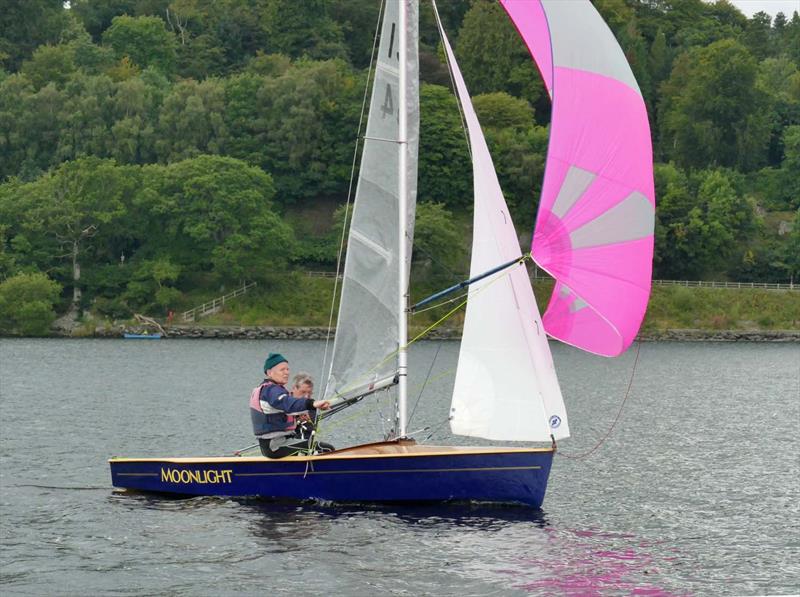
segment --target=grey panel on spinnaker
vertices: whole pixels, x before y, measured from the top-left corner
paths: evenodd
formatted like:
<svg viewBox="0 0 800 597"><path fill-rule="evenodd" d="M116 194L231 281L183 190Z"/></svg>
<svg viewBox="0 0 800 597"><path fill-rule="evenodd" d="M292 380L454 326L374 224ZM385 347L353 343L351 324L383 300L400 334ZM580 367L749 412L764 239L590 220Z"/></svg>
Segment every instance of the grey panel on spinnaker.
<svg viewBox="0 0 800 597"><path fill-rule="evenodd" d="M570 68L592 72L619 80L642 94L626 59L614 36L590 1L541 0L551 33L551 38L554 66Z"/></svg>
<svg viewBox="0 0 800 597"><path fill-rule="evenodd" d="M592 182L597 176L593 173L573 165L568 170L551 211L561 219L578 200Z"/></svg>
<svg viewBox="0 0 800 597"><path fill-rule="evenodd" d="M644 238L653 234L654 228L654 207L644 195L636 191L626 197L623 201L591 221L570 233L571 242L573 249L623 242Z"/></svg>
<svg viewBox="0 0 800 597"><path fill-rule="evenodd" d="M570 313L574 313L589 306L584 300L579 297L575 297L577 298L570 305Z"/></svg>

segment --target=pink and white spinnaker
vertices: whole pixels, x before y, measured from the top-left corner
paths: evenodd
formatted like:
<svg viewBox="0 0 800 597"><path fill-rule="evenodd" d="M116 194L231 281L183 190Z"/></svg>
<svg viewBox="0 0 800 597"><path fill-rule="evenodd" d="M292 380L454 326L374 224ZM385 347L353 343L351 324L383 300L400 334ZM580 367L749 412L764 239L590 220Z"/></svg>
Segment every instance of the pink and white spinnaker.
<svg viewBox="0 0 800 597"><path fill-rule="evenodd" d="M645 314L651 287L655 201L650 130L644 100L628 63L615 38L589 0L499 0L525 42L540 71L552 102L551 130L545 175L532 247L535 262L557 280L543 322L548 334L566 343L600 355L615 356L625 351L635 338Z"/></svg>

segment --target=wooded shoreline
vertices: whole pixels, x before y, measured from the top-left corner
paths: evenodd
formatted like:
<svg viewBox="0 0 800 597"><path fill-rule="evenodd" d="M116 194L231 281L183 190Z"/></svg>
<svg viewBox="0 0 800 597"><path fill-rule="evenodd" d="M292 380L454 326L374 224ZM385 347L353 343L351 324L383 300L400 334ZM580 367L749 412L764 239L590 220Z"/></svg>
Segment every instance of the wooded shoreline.
<svg viewBox="0 0 800 597"><path fill-rule="evenodd" d="M49 327L64 313L91 313L91 317L122 323L137 313L159 318L188 311L254 282L258 289L206 325L326 325L335 278L315 278L314 272L335 273L355 177L354 148L373 71L374 33L382 2L346 0L227 0L223 2L171 2L167 0L28 0L0 13L0 331L27 336L50 335ZM695 0L593 0L594 5L619 41L647 106L652 140L656 213L653 278L786 284L800 279L800 14L791 3L773 17L761 11L749 18L728 2ZM439 9L472 99L523 252L528 252L548 162L552 101L529 51L499 2L442 2ZM417 192L412 259L412 296L426 296L459 280L469 270L473 215L472 162L435 19L424 2L420 9L419 80L420 112ZM798 298L790 305L752 295L733 305L721 296L674 286L652 296L644 329L800 329ZM83 318L79 326L92 336L96 320ZM414 324L434 323L423 315Z"/></svg>
<svg viewBox="0 0 800 597"><path fill-rule="evenodd" d="M167 329L167 338L193 339L308 340L324 340L328 332L328 328L311 326L217 326L177 325ZM800 343L800 330L721 330L699 329L668 329L664 330L651 330L640 333L637 339L644 342L665 341L698 342L787 342ZM154 332L144 327L119 325L112 327L99 326L93 331L70 332L65 330L53 331L47 338L122 338L124 333L141 334L147 331L152 334ZM440 328L429 333L425 339L430 340L458 340L462 337L460 329ZM330 339L334 338L335 332L331 330Z"/></svg>

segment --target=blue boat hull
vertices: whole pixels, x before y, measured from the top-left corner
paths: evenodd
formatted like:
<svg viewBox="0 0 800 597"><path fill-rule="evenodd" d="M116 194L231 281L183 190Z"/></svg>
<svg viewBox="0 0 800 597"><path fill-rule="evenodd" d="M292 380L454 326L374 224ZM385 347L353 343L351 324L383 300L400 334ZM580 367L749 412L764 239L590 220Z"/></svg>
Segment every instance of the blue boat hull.
<svg viewBox="0 0 800 597"><path fill-rule="evenodd" d="M293 457L276 460L259 457L133 459L110 459L112 483L117 488L182 495L253 496L276 498L328 500L338 502L385 502L476 501L520 503L539 508L543 502L554 449L492 448L466 448L417 446L411 442L383 442L315 456Z"/></svg>
<svg viewBox="0 0 800 597"><path fill-rule="evenodd" d="M139 339L156 340L161 339L161 334L142 334L124 333L124 339Z"/></svg>

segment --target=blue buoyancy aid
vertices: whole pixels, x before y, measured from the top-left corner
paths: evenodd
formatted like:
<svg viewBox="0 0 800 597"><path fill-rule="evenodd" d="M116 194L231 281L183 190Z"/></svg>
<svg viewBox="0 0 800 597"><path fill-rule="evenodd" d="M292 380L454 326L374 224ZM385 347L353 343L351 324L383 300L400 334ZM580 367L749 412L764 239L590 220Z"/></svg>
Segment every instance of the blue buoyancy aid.
<svg viewBox="0 0 800 597"><path fill-rule="evenodd" d="M313 399L294 398L285 387L268 379L252 390L249 405L254 434L258 437L265 439L293 433L296 425L293 414L297 414L313 409Z"/></svg>

